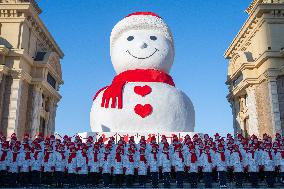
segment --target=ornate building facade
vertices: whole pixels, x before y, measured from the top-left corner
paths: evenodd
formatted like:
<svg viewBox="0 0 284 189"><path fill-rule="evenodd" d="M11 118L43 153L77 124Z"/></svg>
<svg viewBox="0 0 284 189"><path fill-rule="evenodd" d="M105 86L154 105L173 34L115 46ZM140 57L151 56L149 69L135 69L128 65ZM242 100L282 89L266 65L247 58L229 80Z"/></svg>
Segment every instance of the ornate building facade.
<svg viewBox="0 0 284 189"><path fill-rule="evenodd" d="M242 133L246 135L254 134L260 137L265 133L274 136L276 132L284 134L284 0L254 0L245 11L248 13L248 18L243 26L225 53L225 58L229 59L228 74L226 83L230 89L227 98L230 103L232 108L234 129L235 133Z"/></svg>
<svg viewBox="0 0 284 189"><path fill-rule="evenodd" d="M24 133L30 133L31 136L41 133L48 135L54 133L55 125L55 120L57 104L61 98L59 91L59 87L63 84L60 60L65 56L39 17L41 10L34 0L0 0L0 131L9 137L14 131L20 139Z"/></svg>

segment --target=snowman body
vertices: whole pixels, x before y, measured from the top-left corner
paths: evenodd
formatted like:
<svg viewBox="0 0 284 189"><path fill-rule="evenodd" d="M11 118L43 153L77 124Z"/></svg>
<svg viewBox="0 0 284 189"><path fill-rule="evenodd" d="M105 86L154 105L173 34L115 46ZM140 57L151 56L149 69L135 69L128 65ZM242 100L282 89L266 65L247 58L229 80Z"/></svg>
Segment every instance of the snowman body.
<svg viewBox="0 0 284 189"><path fill-rule="evenodd" d="M125 85L123 91L123 109L101 107L102 96L104 91L101 91L93 102L93 105L91 111L91 127L93 132L194 132L195 119L194 121L195 114L193 105L191 101L184 93L173 86L164 83L156 82L130 82Z"/></svg>

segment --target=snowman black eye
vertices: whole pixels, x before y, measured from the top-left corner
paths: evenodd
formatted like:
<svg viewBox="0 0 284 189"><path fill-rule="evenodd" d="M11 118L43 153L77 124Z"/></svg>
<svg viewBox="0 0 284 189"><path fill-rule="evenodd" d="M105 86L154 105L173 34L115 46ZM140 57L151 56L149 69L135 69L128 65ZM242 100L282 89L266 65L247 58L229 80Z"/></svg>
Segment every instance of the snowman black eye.
<svg viewBox="0 0 284 189"><path fill-rule="evenodd" d="M132 36L128 36L127 39L129 41L131 41L135 38Z"/></svg>
<svg viewBox="0 0 284 189"><path fill-rule="evenodd" d="M158 39L157 38L156 36L150 36L150 39L154 41Z"/></svg>

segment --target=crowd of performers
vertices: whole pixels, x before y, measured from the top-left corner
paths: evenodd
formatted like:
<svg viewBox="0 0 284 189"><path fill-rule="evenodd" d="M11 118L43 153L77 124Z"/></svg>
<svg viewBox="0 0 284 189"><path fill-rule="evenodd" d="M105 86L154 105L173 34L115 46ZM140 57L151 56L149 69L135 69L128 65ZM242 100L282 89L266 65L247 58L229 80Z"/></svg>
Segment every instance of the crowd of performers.
<svg viewBox="0 0 284 189"><path fill-rule="evenodd" d="M175 135L168 141L164 135L159 142L153 135L148 144L146 138L142 136L139 143L135 143L133 136L126 142L122 136L116 143L114 137L110 137L105 145L103 138L99 138L95 141L90 135L84 144L80 137L76 136L74 140L67 136L60 139L53 136L46 138L39 134L33 141L26 133L21 143L13 133L9 142L4 135L0 135L0 182L2 187L55 186L60 187L67 183L69 187L81 186L86 187L90 186L95 187L102 179L104 187L114 186L122 187L124 183L128 187L133 187L133 181L137 180L142 188L149 181L153 187L158 187L159 182L163 182L163 187L170 187L171 181L175 181L177 187L182 188L184 182L189 182L193 188L204 181L205 187L211 188L213 182L219 182L220 187L227 187L227 182L235 182L236 187L242 187L244 180L251 183L251 187L258 187L259 180L265 180L268 187L273 187L276 182L284 182L284 139L279 133L273 138L264 134L262 140L253 135L248 139L239 134L235 138L230 134L225 138L216 133L213 138L206 134L202 138L197 135L192 136L186 135L182 140Z"/></svg>

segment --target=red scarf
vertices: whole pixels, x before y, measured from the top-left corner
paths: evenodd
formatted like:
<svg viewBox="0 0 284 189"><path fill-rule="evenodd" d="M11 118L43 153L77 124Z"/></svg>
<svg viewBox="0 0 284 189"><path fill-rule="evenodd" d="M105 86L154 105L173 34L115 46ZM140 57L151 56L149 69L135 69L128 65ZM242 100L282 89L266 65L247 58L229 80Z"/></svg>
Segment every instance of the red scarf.
<svg viewBox="0 0 284 189"><path fill-rule="evenodd" d="M116 153L115 160L116 158L117 162L121 162L121 154L120 153Z"/></svg>
<svg viewBox="0 0 284 189"><path fill-rule="evenodd" d="M128 155L129 159L129 162L132 162L133 164L134 160L133 155Z"/></svg>
<svg viewBox="0 0 284 189"><path fill-rule="evenodd" d="M69 165L72 161L72 159L76 157L76 153L73 152L69 155L68 160Z"/></svg>
<svg viewBox="0 0 284 189"><path fill-rule="evenodd" d="M196 153L191 153L191 163L195 163L197 161L197 157Z"/></svg>
<svg viewBox="0 0 284 189"><path fill-rule="evenodd" d="M49 151L45 151L44 158L44 162L48 162L50 154L51 153L53 153Z"/></svg>
<svg viewBox="0 0 284 189"><path fill-rule="evenodd" d="M98 152L94 152L94 162L98 162Z"/></svg>
<svg viewBox="0 0 284 189"><path fill-rule="evenodd" d="M225 159L225 152L219 152L221 156L221 159L224 163Z"/></svg>
<svg viewBox="0 0 284 189"><path fill-rule="evenodd" d="M249 152L252 154L252 159L254 159L254 152L256 152L252 150L252 151Z"/></svg>
<svg viewBox="0 0 284 189"><path fill-rule="evenodd" d="M25 160L30 160L31 158L31 152L25 152Z"/></svg>
<svg viewBox="0 0 284 189"><path fill-rule="evenodd" d="M36 151L34 154L35 161L36 160L38 159L38 155L40 151Z"/></svg>
<svg viewBox="0 0 284 189"><path fill-rule="evenodd" d="M211 163L212 163L211 155L210 152L209 153L205 153L207 154L208 162Z"/></svg>
<svg viewBox="0 0 284 189"><path fill-rule="evenodd" d="M272 152L271 151L267 151L269 156L270 160L272 160Z"/></svg>
<svg viewBox="0 0 284 189"><path fill-rule="evenodd" d="M203 149L201 148L199 148L199 154L202 154L203 153Z"/></svg>
<svg viewBox="0 0 284 189"><path fill-rule="evenodd" d="M151 69L138 69L134 70L130 70L123 72L116 76L114 78L111 85L107 87L103 88L103 89L107 88L106 89L103 94L101 106L102 107L108 108L110 100L112 101L111 108L116 108L116 104L118 107L118 109L122 109L123 104L122 93L124 85L129 82L158 82L165 83L172 86L176 86L175 85L171 76L163 72L157 70ZM98 95L102 90L98 91L94 98L94 101Z"/></svg>
<svg viewBox="0 0 284 189"><path fill-rule="evenodd" d="M179 158L183 159L182 160L182 162L184 162L184 158L182 152L180 151L178 151L179 155Z"/></svg>
<svg viewBox="0 0 284 189"><path fill-rule="evenodd" d="M284 150L283 150L281 151L280 151L282 159L284 159Z"/></svg>
<svg viewBox="0 0 284 189"><path fill-rule="evenodd" d="M169 152L163 152L166 156L168 160L170 159L169 154Z"/></svg>
<svg viewBox="0 0 284 189"><path fill-rule="evenodd" d="M140 155L140 161L143 161L146 165L147 161L145 157L145 155Z"/></svg>
<svg viewBox="0 0 284 189"><path fill-rule="evenodd" d="M87 153L82 152L82 156L85 158L86 162L87 165L88 163L88 158Z"/></svg>
<svg viewBox="0 0 284 189"><path fill-rule="evenodd" d="M155 161L157 161L157 153L156 152L152 152L152 153L154 157Z"/></svg>
<svg viewBox="0 0 284 189"><path fill-rule="evenodd" d="M242 155L240 151L239 150L237 151L239 155L240 161L242 161L243 157L242 159Z"/></svg>
<svg viewBox="0 0 284 189"><path fill-rule="evenodd" d="M65 152L60 152L62 159L63 160L65 160Z"/></svg>
<svg viewBox="0 0 284 189"><path fill-rule="evenodd" d="M7 151L2 151L1 160L0 161L5 161L7 155Z"/></svg>
<svg viewBox="0 0 284 189"><path fill-rule="evenodd" d="M108 159L108 157L109 153L104 153L104 161L107 161Z"/></svg>
<svg viewBox="0 0 284 189"><path fill-rule="evenodd" d="M18 154L20 153L16 152L13 152L13 162L16 162Z"/></svg>

